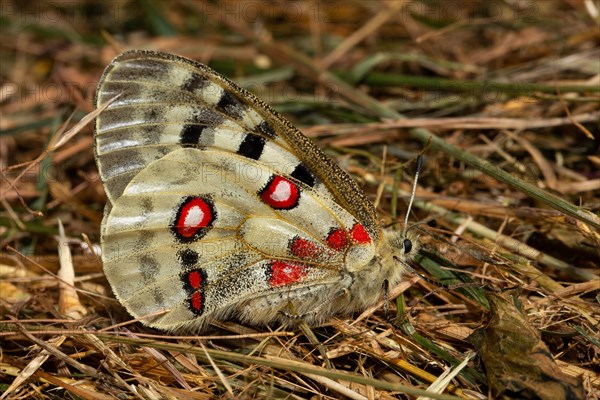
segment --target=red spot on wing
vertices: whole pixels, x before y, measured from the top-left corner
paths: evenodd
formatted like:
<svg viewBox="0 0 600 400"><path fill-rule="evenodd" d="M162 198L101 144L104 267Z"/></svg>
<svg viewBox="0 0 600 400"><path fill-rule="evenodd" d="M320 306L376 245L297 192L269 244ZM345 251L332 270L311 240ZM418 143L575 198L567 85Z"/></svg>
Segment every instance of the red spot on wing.
<svg viewBox="0 0 600 400"><path fill-rule="evenodd" d="M191 196L184 199L177 210L174 224L172 229L175 235L179 240L187 242L199 239L206 233L206 229L212 226L216 216L211 200L207 198Z"/></svg>
<svg viewBox="0 0 600 400"><path fill-rule="evenodd" d="M305 265L297 264L279 260L274 260L269 267L269 285L272 287L277 287L284 286L299 282L308 274L307 268Z"/></svg>
<svg viewBox="0 0 600 400"><path fill-rule="evenodd" d="M334 228L329 233L326 240L329 247L337 251L342 251L348 244L348 240L346 231L342 228Z"/></svg>
<svg viewBox="0 0 600 400"><path fill-rule="evenodd" d="M198 292L194 292L191 296L190 301L190 305L192 308L194 313L198 315L202 313L203 307L204 306L203 299L203 293L199 291Z"/></svg>
<svg viewBox="0 0 600 400"><path fill-rule="evenodd" d="M350 236L351 236L353 242L359 244L363 244L370 243L371 239L368 233L362 225L358 223L356 223L352 228L350 232Z"/></svg>
<svg viewBox="0 0 600 400"><path fill-rule="evenodd" d="M321 248L313 242L303 238L297 236L291 241L290 245L291 253L296 256L302 258L310 258L314 259L322 252Z"/></svg>
<svg viewBox="0 0 600 400"><path fill-rule="evenodd" d="M267 185L258 193L263 201L274 209L291 209L297 206L300 195L300 190L298 186L289 180L281 176L275 175L271 179Z"/></svg>
<svg viewBox="0 0 600 400"><path fill-rule="evenodd" d="M206 272L202 269L197 269L185 272L181 276L184 290L188 293L188 308L194 315L199 316L203 314L205 305L204 299L205 293L204 288L206 284L207 276Z"/></svg>
<svg viewBox="0 0 600 400"><path fill-rule="evenodd" d="M201 284L202 284L203 278L200 272L198 271L193 271L189 273L188 278L188 282L192 289L196 289L200 288Z"/></svg>

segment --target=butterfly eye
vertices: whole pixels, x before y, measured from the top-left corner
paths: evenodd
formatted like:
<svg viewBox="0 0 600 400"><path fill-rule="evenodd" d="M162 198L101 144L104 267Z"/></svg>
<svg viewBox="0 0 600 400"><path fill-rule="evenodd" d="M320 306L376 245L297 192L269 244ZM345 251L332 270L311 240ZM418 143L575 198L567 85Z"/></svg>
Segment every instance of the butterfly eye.
<svg viewBox="0 0 600 400"><path fill-rule="evenodd" d="M413 245L411 240L409 239L404 239L403 243L404 253L409 253L412 249Z"/></svg>

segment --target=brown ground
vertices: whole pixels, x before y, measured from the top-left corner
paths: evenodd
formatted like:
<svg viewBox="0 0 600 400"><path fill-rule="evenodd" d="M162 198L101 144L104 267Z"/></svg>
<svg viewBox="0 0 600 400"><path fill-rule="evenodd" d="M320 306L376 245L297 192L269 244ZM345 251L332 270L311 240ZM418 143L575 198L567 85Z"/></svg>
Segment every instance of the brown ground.
<svg viewBox="0 0 600 400"><path fill-rule="evenodd" d="M600 38L598 1L311 2L155 2L142 0L117 2L1 2L0 163L1 176L0 389L3 398L142 398L205 399L218 397L261 398L415 398L446 370L458 373L439 398L462 397L599 398L600 183ZM104 67L121 51L133 48L163 50L196 59L249 88L295 123L359 182L376 204L384 225L404 218L417 153L424 153L425 161L410 222L418 223L424 248L413 268L442 287L412 274L390 293L390 315L386 321L382 305L314 329L242 326L233 321L215 325L202 338L176 338L134 323L113 296L97 258L87 244L97 246L105 197L94 161L92 124L76 125L91 111L95 86ZM74 277L59 276L58 219L64 225ZM467 366L455 367L470 356Z"/></svg>

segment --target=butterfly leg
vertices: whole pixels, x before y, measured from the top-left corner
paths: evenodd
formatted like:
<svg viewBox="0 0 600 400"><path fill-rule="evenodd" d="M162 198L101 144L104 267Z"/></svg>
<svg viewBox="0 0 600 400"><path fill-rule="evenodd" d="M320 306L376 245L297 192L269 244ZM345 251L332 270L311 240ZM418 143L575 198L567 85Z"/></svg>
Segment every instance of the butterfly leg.
<svg viewBox="0 0 600 400"><path fill-rule="evenodd" d="M386 278L383 283L384 297L384 306L383 304L384 310L384 316L386 321L389 321L389 282Z"/></svg>

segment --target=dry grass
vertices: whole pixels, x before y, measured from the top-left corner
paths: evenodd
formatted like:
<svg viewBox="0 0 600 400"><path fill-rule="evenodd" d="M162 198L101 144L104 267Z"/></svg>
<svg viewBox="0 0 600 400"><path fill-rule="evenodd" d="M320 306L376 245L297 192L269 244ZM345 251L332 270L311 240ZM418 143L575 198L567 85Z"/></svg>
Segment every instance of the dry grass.
<svg viewBox="0 0 600 400"><path fill-rule="evenodd" d="M430 394L431 398L485 398L523 383L522 377L531 372L527 387L541 398L561 398L556 382L572 390L572 397L599 397L600 188L600 99L598 3L593 1L477 2L231 2L217 6L203 2L145 2L2 3L1 84L0 88L1 248L0 392L3 398L148 398L205 399L218 397L311 398L415 398L447 369L455 373L442 395ZM442 288L411 274L399 287L390 289L391 313L386 321L382 303L348 319L336 319L322 327L288 329L242 326L232 321L214 325L203 337L173 337L132 322L110 291L98 257L88 249L97 247L105 197L93 159L91 116L93 92L100 73L113 56L130 47L163 50L199 60L243 84L288 116L344 167L376 201L384 225L403 218L417 154L424 152L426 159L411 220L418 223L424 248L414 267L420 273L449 287ZM75 270L58 272L59 256ZM515 359L527 367L519 377ZM509 299L521 301L522 315ZM469 340L475 330L484 339Z"/></svg>

